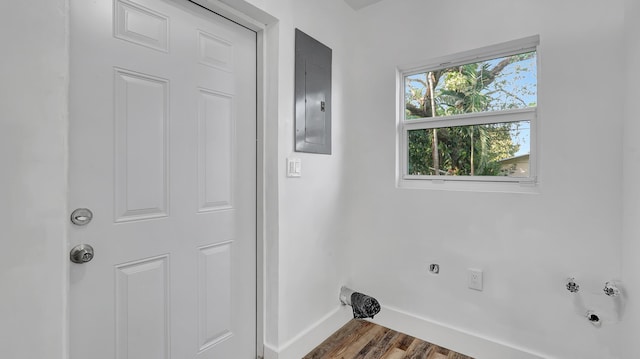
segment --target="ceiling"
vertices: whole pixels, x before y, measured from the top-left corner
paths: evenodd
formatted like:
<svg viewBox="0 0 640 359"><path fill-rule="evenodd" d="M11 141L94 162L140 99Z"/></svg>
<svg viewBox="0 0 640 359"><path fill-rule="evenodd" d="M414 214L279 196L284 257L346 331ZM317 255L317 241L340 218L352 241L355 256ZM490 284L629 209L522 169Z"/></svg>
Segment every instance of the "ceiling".
<svg viewBox="0 0 640 359"><path fill-rule="evenodd" d="M374 4L383 0L345 0L346 3L355 10L358 10L370 5Z"/></svg>

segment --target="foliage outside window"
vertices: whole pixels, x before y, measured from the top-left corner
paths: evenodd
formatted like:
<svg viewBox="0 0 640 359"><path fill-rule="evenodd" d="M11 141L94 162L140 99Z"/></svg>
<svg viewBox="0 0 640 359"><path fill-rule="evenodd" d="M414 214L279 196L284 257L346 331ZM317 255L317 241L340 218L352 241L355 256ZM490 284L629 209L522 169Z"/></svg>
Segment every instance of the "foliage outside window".
<svg viewBox="0 0 640 359"><path fill-rule="evenodd" d="M524 48L521 43L514 44L512 49L484 49L471 56L467 54L433 67L426 67L401 73L403 90L399 137L402 156L402 179L461 180L511 182L533 181L535 177L534 150L537 98L537 36L534 43L531 38Z"/></svg>

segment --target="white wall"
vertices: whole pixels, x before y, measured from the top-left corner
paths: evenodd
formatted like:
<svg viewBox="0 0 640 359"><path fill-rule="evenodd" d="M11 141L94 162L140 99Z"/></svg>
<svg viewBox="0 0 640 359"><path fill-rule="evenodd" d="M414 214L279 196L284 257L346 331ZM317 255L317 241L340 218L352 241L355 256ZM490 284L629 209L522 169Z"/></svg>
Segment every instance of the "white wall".
<svg viewBox="0 0 640 359"><path fill-rule="evenodd" d="M278 349L286 347L338 308L338 291L345 278L344 235L341 229L344 163L345 94L350 86L348 64L351 57L351 9L341 0L323 2L283 0L227 0L229 6L242 10L254 6L278 17L279 21L268 28L267 35L266 71L268 91L265 165L267 213L265 254L267 258L266 335L267 343ZM1 356L27 358L63 358L66 352L66 246L65 242L66 204L66 159L68 55L66 0L27 2L2 2L2 45L2 112L1 151L3 170L2 187L6 192L1 208L2 234L5 244L2 254L0 277L3 290L0 304ZM333 152L331 156L293 153L293 118L294 30L296 26L333 49ZM286 157L294 155L303 159L303 178L285 179L284 165Z"/></svg>
<svg viewBox="0 0 640 359"><path fill-rule="evenodd" d="M618 323L606 323L600 330L588 326L578 312L576 298L602 310L608 320L614 310L600 292L604 281L620 276L620 249L622 243L627 296L640 292L637 239L640 193L634 186L640 176L637 145L631 136L639 131L636 116L626 113L625 151L621 151L622 101L614 91L597 91L624 87L622 68L622 0L607 2L486 0L484 7L470 0L446 3L404 0L382 2L355 13L340 0L251 0L247 1L280 19L268 32L269 42L278 46L268 50L270 98L277 100L268 104L265 172L272 191L266 194L272 223L266 223L268 295L266 342L277 349L286 347L336 309L338 288L344 282L375 296L384 304L471 333L559 358L617 358ZM4 246L0 256L0 356L10 358L65 358L65 246L67 69L66 0L1 3L0 116L1 187L5 191L0 208L0 235ZM395 66L530 35L541 34L541 170L539 194L529 195L395 189ZM293 29L297 27L334 49L333 154L329 156L293 153ZM640 94L635 85L640 74L632 65L640 60L637 15L627 22L628 103L633 105ZM625 326L624 358L640 357L640 346L635 337L640 321L640 310L629 301ZM479 293L465 289L465 269L471 266L485 269L485 292ZM424 13L439 36L428 36L429 47L400 39L407 34L424 31L425 26ZM289 155L303 158L303 178L287 180L283 165ZM576 275L582 286L581 297L571 296L563 287L566 275ZM623 196L620 185L623 153L625 175L625 242L620 243ZM434 260L443 266L440 276L426 276L426 266ZM626 0L626 13L639 14L637 2ZM479 23L475 32L464 31L467 23ZM588 171L588 175L575 177L576 170ZM597 69L606 69L607 76L598 76ZM596 164L609 163L604 170Z"/></svg>
<svg viewBox="0 0 640 359"><path fill-rule="evenodd" d="M339 289L346 279L345 236L342 225L345 214L343 208L345 194L343 186L345 147L344 127L349 120L346 115L347 97L353 87L350 80L353 37L353 11L343 0L265 0L263 10L278 19L277 25L269 27L270 36L277 36L269 45L277 44L277 49L272 48L267 51L277 51L277 67L269 69L268 76L277 75L272 81L277 83L277 104L269 103L270 111L267 126L272 126L277 121L277 153L268 153L266 157L277 156L277 175L273 178L277 183L277 229L272 229L266 240L267 254L267 310L273 311L272 304L277 301L277 316L267 312L266 334L267 345L278 351L285 351L307 332L339 307ZM332 155L298 153L294 152L294 31L296 27L331 48L333 57L332 74ZM285 169L286 157L302 158L302 178L287 178ZM275 319L278 323L276 334L273 326ZM274 134L270 134L266 142L272 141ZM268 172L273 171L273 163L269 164Z"/></svg>
<svg viewBox="0 0 640 359"><path fill-rule="evenodd" d="M40 358L63 359L65 349L65 262L65 240L67 89L68 71L66 21L66 0L37 0L28 2L4 1L0 3L0 43L2 47L0 63L0 187L3 191L0 203L0 310L0 357L35 359Z"/></svg>
<svg viewBox="0 0 640 359"><path fill-rule="evenodd" d="M620 356L618 314L612 300L601 293L606 280L620 278L622 117L623 89L623 2L527 0L444 1L398 0L379 3L358 12L355 70L357 90L345 130L346 143L348 236L350 240L350 284L378 298L382 304L443 325L553 358L615 358ZM539 183L536 194L465 192L395 188L396 128L396 67L535 34L540 34L539 133ZM485 284L483 293L466 289L466 268L483 268ZM600 329L595 328L583 318L587 307L600 311L605 323ZM578 296L570 294L564 287L567 276L576 276L582 289ZM441 275L427 275L428 263L440 263Z"/></svg>
<svg viewBox="0 0 640 359"><path fill-rule="evenodd" d="M640 95L640 69L638 65L640 61L640 24L637 20L640 15L640 3L635 0L626 0L625 5L625 36L626 58L625 76L627 80L625 91L626 95L626 101L624 121L623 156L623 166L624 214L622 256L623 270L622 277L625 290L625 296L629 298L624 320L623 343L624 353L623 358L640 358L640 343L637 339L637 335L640 331L640 304L637 299L640 294L640 261L638 257L640 250L640 191L638 184L640 180L640 144L636 136L640 133L640 117L638 113L636 104Z"/></svg>

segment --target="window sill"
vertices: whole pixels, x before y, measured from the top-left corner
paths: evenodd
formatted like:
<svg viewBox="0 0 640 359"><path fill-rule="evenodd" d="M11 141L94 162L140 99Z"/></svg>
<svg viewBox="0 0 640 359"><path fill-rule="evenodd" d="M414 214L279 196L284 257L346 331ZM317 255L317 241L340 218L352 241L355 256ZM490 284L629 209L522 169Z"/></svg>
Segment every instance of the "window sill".
<svg viewBox="0 0 640 359"><path fill-rule="evenodd" d="M404 179L398 179L397 188L404 189L419 189L449 191L478 192L511 193L534 194L539 194L539 188L536 182L499 182L483 181L461 180L450 179L446 180Z"/></svg>

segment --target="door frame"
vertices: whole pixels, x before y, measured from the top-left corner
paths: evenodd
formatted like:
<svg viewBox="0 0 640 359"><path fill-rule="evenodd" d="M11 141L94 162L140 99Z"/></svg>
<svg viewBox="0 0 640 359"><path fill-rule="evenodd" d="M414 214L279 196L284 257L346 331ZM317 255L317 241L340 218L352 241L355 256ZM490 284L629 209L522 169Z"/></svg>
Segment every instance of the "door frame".
<svg viewBox="0 0 640 359"><path fill-rule="evenodd" d="M277 23L277 19L258 8L243 0L236 1L222 0L168 0L178 3L191 2L227 19L253 31L256 33L256 219L256 343L256 358L264 358L265 330L265 260L265 195L275 191L267 189L265 178L265 146L267 109L266 90L268 86L266 72L267 65L266 52L268 46L267 33L273 24ZM66 343L63 356L69 358L68 347L73 344L69 335L70 316L69 299L68 295L70 283L70 279L67 274L66 287L67 296L65 296L66 318L65 331ZM63 255L64 264L68 274L69 259ZM67 237L65 247L67 249L69 241ZM270 184L268 188L278 188ZM270 68L278 64L269 64Z"/></svg>

